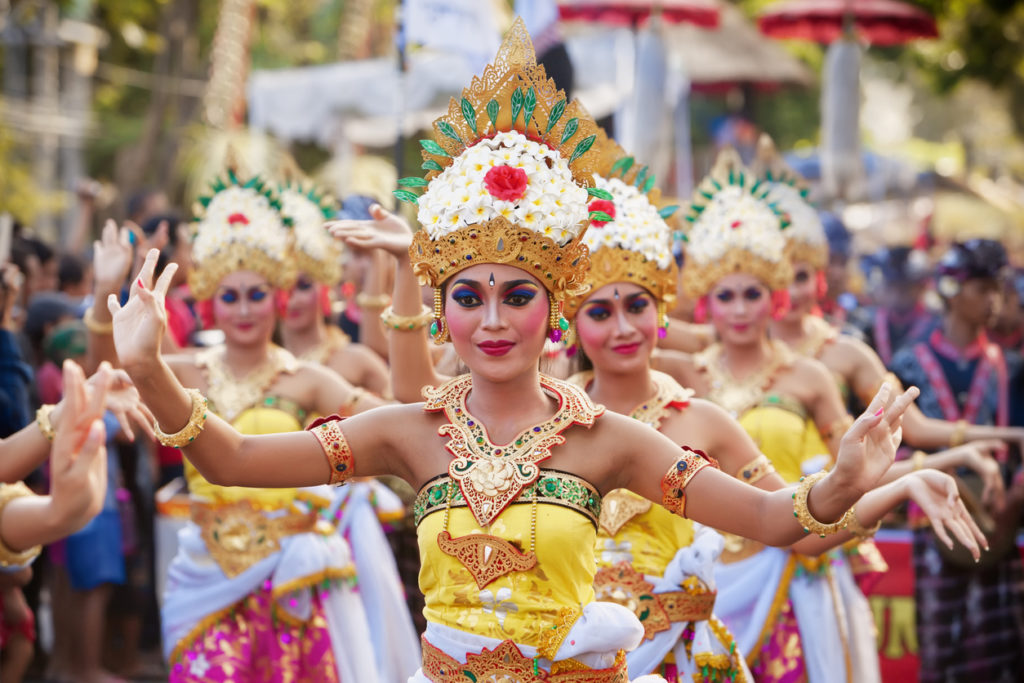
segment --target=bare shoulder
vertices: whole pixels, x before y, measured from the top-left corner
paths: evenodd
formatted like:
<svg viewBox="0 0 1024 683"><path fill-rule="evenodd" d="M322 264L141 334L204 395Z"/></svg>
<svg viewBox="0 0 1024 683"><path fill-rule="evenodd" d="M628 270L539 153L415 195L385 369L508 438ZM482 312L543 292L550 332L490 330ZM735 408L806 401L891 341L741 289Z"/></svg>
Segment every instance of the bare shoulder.
<svg viewBox="0 0 1024 683"><path fill-rule="evenodd" d="M296 379L304 383L311 382L349 385L349 383L333 371L319 364L303 361L299 361L297 370L293 373Z"/></svg>
<svg viewBox="0 0 1024 683"><path fill-rule="evenodd" d="M853 357L859 362L873 362L878 356L871 347L861 340L849 335L841 334L836 337L835 342L836 348L847 357Z"/></svg>
<svg viewBox="0 0 1024 683"><path fill-rule="evenodd" d="M676 350L658 348L652 357L652 368L665 373L671 376L685 386L691 386L698 371L693 354Z"/></svg>
<svg viewBox="0 0 1024 683"><path fill-rule="evenodd" d="M338 349L334 352L332 360L336 360L343 363L358 363L363 364L381 361L380 357L370 348L360 343L351 343Z"/></svg>
<svg viewBox="0 0 1024 683"><path fill-rule="evenodd" d="M822 381L833 382L832 376L824 363L818 360L804 356L799 356L794 361L791 367L793 373L798 379L813 382Z"/></svg>

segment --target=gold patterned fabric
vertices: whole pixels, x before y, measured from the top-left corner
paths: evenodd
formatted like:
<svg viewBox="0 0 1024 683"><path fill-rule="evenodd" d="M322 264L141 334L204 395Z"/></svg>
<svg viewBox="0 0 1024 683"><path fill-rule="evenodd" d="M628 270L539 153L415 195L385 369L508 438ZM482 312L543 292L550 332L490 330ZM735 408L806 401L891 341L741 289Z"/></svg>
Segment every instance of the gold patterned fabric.
<svg viewBox="0 0 1024 683"><path fill-rule="evenodd" d="M506 640L492 650L485 649L479 654L468 654L465 665L432 645L424 637L423 642L423 672L432 683L479 683L486 681L517 683L629 683L625 654L620 652L613 666L605 669L596 670L571 660L557 663L551 672L541 669L535 660L524 656L513 641Z"/></svg>

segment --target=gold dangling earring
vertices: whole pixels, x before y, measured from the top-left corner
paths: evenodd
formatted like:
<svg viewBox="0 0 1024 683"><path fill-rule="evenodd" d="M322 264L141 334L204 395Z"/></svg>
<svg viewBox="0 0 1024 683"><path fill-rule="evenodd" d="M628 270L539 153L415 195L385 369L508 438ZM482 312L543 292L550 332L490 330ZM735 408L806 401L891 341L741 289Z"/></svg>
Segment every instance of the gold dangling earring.
<svg viewBox="0 0 1024 683"><path fill-rule="evenodd" d="M561 341L565 332L569 329L569 323L562 313L562 302L556 302L552 293L548 291L549 305L549 324L550 328L549 337L552 341L557 343Z"/></svg>
<svg viewBox="0 0 1024 683"><path fill-rule="evenodd" d="M441 345L450 340L450 336L444 316L442 293L440 287L435 287L433 291L433 320L430 326L429 332L433 342L437 345Z"/></svg>
<svg viewBox="0 0 1024 683"><path fill-rule="evenodd" d="M664 339L667 335L667 330L669 326L669 320L667 312L667 304L663 301L659 301L657 305L659 321L658 335L659 339Z"/></svg>

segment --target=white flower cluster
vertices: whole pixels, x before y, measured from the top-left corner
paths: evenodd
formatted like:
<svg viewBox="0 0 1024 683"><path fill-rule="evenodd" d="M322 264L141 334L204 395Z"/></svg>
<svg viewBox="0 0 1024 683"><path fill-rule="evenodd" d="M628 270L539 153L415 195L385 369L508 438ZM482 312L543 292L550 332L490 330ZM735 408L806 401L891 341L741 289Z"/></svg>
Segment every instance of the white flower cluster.
<svg viewBox="0 0 1024 683"><path fill-rule="evenodd" d="M588 215L586 190L575 183L568 164L558 151L533 141L512 130L481 141L461 153L443 172L433 179L419 200L418 219L433 241L466 226L504 217L516 226L528 228L550 237L560 245L565 245L580 234ZM490 168L504 165L524 170L528 180L525 195L514 201L501 200L491 195L483 181Z"/></svg>
<svg viewBox="0 0 1024 683"><path fill-rule="evenodd" d="M614 220L602 226L593 224L584 235L584 242L592 252L602 247L621 248L641 253L647 261L656 262L658 269L668 269L672 261L671 244L671 230L647 196L634 186L616 178L607 179L595 174L595 186L612 194L615 207Z"/></svg>
<svg viewBox="0 0 1024 683"><path fill-rule="evenodd" d="M319 261L337 261L341 253L340 243L331 236L324 226L326 219L322 210L318 204L308 198L306 194L295 188L289 187L281 189L282 213L293 220L293 230L296 248L310 258Z"/></svg>
<svg viewBox="0 0 1024 683"><path fill-rule="evenodd" d="M785 240L780 225L780 218L766 202L751 195L746 189L735 186L727 186L722 190L716 193L691 227L686 248L686 258L703 265L720 259L733 250L747 251L758 257L773 263L783 263Z"/></svg>
<svg viewBox="0 0 1024 683"><path fill-rule="evenodd" d="M817 248L827 249L827 240L824 228L818 213L812 205L808 203L798 189L789 183L777 182L769 184L770 190L767 196L767 200L776 203L778 207L783 213L788 214L790 223L785 232L785 238L793 242L799 242Z"/></svg>
<svg viewBox="0 0 1024 683"><path fill-rule="evenodd" d="M217 257L232 244L243 244L262 251L272 258L284 261L288 250L288 229L284 224L281 214L271 205L267 197L254 189L232 186L217 193L210 202L203 217L195 226L195 237L192 247L193 258L198 264ZM244 217L244 221L230 221L236 215Z"/></svg>

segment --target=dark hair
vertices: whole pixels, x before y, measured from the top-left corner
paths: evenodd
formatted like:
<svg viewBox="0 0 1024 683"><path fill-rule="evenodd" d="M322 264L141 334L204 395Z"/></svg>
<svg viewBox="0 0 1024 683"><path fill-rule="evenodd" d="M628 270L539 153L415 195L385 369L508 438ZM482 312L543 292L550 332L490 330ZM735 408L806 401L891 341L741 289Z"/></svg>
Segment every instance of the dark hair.
<svg viewBox="0 0 1024 683"><path fill-rule="evenodd" d="M37 238L31 237L22 237L22 241L37 257L41 265L49 262L55 258L56 254L55 250L45 242Z"/></svg>
<svg viewBox="0 0 1024 683"><path fill-rule="evenodd" d="M24 331L31 345L37 352L41 351L46 328L56 323L62 318L75 317L76 312L72 304L64 294L56 292L42 292L33 296L27 307L24 327Z"/></svg>
<svg viewBox="0 0 1024 683"><path fill-rule="evenodd" d="M182 222L181 217L173 213L166 213L156 215L146 220L141 227L142 231L149 237L156 232L161 222L166 222L168 226L168 244L171 246L177 246L178 237L177 232L177 228Z"/></svg>
<svg viewBox="0 0 1024 683"><path fill-rule="evenodd" d="M60 256L58 267L58 287L61 291L68 287L81 284L85 279L89 263L81 256L74 254L64 254Z"/></svg>
<svg viewBox="0 0 1024 683"><path fill-rule="evenodd" d="M143 210L147 201L151 198L160 194L160 190L151 187L141 189L130 195L126 203L127 216L133 219Z"/></svg>

